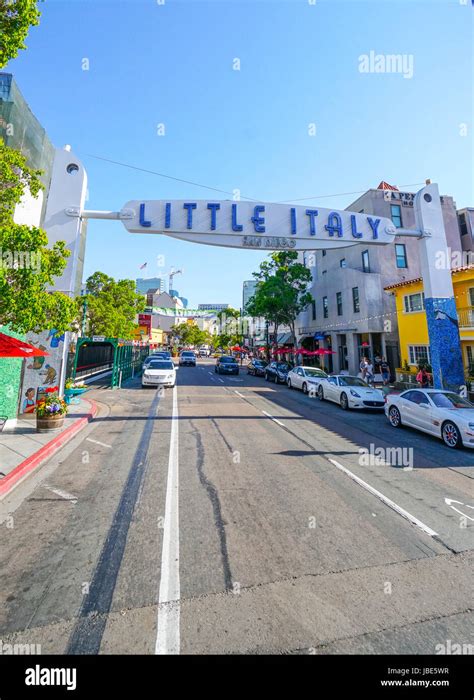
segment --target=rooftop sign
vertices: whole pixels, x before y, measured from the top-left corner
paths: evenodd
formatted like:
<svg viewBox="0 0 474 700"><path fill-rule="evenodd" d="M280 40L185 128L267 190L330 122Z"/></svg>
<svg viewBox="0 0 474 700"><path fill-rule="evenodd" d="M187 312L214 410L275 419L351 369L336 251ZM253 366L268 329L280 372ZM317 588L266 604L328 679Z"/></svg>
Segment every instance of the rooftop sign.
<svg viewBox="0 0 474 700"><path fill-rule="evenodd" d="M130 233L163 234L187 241L210 245L263 250L310 250L348 247L359 243L370 244L387 244L393 242L397 230L390 219L342 210L281 204L244 202L195 200L163 200L141 201L135 200L127 203L122 210L121 220Z"/></svg>

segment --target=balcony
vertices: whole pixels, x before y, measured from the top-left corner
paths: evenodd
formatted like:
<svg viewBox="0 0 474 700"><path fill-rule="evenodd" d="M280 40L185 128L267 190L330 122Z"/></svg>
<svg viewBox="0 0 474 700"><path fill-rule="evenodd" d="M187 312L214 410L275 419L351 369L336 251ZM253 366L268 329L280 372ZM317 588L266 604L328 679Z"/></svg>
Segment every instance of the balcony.
<svg viewBox="0 0 474 700"><path fill-rule="evenodd" d="M459 322L459 328L464 329L474 329L474 306L471 306L457 309L458 318Z"/></svg>

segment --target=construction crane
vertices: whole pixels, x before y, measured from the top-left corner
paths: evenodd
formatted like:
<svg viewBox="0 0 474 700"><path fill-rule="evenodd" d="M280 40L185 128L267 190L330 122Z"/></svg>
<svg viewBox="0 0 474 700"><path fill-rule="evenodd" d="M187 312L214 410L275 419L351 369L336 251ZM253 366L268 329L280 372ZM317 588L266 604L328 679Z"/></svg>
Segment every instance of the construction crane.
<svg viewBox="0 0 474 700"><path fill-rule="evenodd" d="M173 280L175 275L184 273L182 269L176 270L173 267L168 276L169 276L169 292L170 294L173 289Z"/></svg>

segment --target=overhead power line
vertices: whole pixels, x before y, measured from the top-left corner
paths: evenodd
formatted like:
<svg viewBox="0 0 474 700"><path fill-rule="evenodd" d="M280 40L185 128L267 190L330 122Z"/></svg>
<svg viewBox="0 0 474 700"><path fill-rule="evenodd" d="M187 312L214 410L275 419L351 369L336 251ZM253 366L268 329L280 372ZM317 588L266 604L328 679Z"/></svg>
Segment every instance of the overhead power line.
<svg viewBox="0 0 474 700"><path fill-rule="evenodd" d="M176 181L216 192L229 195L233 197L235 193L204 184L173 176L137 166L103 157L92 154L84 154L87 156L98 160L134 170ZM309 196L309 197L281 200L276 203L290 203L294 202L336 197L362 194L368 190L373 188L367 188L356 191ZM417 186L426 184L424 182L417 182L408 184L400 185L401 188ZM252 197L248 197L240 194L241 199L258 202L264 200Z"/></svg>

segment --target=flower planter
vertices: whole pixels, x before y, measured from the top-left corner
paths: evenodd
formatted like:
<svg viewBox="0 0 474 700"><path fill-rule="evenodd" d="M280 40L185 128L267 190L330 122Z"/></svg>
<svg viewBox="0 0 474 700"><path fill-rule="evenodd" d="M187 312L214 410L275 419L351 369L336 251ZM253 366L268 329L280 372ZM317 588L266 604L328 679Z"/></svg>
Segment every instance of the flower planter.
<svg viewBox="0 0 474 700"><path fill-rule="evenodd" d="M65 415L60 413L59 415L49 416L36 416L36 431L40 433L48 432L57 430L63 427Z"/></svg>
<svg viewBox="0 0 474 700"><path fill-rule="evenodd" d="M69 405L70 404L73 397L79 396L87 391L89 389L86 387L84 388L73 388L65 389L64 395L66 403ZM78 403L78 401L75 402Z"/></svg>

